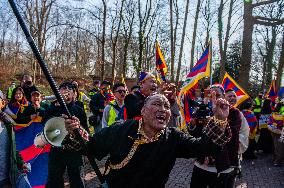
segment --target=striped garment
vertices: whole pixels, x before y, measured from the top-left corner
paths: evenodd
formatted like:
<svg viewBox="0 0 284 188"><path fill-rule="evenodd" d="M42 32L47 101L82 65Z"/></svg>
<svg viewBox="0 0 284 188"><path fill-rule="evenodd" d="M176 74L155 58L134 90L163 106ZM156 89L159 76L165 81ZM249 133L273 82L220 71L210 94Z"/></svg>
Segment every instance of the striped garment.
<svg viewBox="0 0 284 188"><path fill-rule="evenodd" d="M250 129L250 133L249 137L250 139L254 139L256 135L257 127L257 119L253 112L250 110L243 110L242 112L248 123Z"/></svg>

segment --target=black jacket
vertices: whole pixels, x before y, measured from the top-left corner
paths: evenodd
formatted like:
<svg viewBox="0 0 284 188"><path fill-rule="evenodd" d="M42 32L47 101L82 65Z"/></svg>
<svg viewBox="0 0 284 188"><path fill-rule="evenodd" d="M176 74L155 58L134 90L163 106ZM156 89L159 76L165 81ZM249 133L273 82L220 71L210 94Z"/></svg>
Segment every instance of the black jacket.
<svg viewBox="0 0 284 188"><path fill-rule="evenodd" d="M67 104L67 107L71 114L72 115L76 116L80 121L82 127L89 132L87 121L87 117L85 112L82 108L75 104L75 102L70 102L72 103ZM45 113L43 122L45 122L53 117L59 117L63 114L67 114L66 113L63 108L62 108L59 106L55 106L55 103L53 103L48 107L50 108L47 108Z"/></svg>
<svg viewBox="0 0 284 188"><path fill-rule="evenodd" d="M97 93L91 97L91 100L89 105L90 109L94 116L98 116L102 117L103 116L103 112L100 112L101 109L101 111L105 108L105 104L106 98L103 94L102 95L100 91L99 93Z"/></svg>
<svg viewBox="0 0 284 188"><path fill-rule="evenodd" d="M147 98L139 91L137 91L133 93L135 94L128 94L125 98L124 102L127 116L127 119L134 119L132 118L137 117L141 116L141 112L142 108L144 105L144 100Z"/></svg>
<svg viewBox="0 0 284 188"><path fill-rule="evenodd" d="M107 179L109 187L131 187L136 188L153 187L157 188L165 186L171 170L175 163L176 158L191 158L201 156L205 156L209 154L213 155L221 149L216 145L205 135L201 138L198 139L183 133L174 128L167 128L157 141L151 143L139 145L134 155L127 165L120 169L116 170L110 170ZM132 120L127 120L124 124L116 125L103 129L91 138L87 145L91 155L93 155L99 160L100 160L109 154L111 164L115 165L120 163L128 154L134 142L139 136L137 133L138 127L138 121Z"/></svg>

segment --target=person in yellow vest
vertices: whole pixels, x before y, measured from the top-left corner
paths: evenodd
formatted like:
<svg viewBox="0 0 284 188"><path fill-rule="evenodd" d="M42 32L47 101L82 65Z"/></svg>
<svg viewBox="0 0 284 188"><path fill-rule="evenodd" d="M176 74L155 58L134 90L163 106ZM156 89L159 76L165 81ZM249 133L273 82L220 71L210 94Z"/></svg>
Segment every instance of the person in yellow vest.
<svg viewBox="0 0 284 188"><path fill-rule="evenodd" d="M93 84L94 88L93 89L89 91L88 95L90 96L88 97L91 97L100 91L100 81L98 80L94 80Z"/></svg>
<svg viewBox="0 0 284 188"><path fill-rule="evenodd" d="M85 113L87 110L87 108L91 100L85 93L79 90L79 86L78 82L74 80L73 82L72 80L72 85L73 83L76 89L76 97L75 101L76 101L75 103L79 106L84 109Z"/></svg>
<svg viewBox="0 0 284 188"><path fill-rule="evenodd" d="M259 118L259 117L261 110L263 102L263 94L261 91L258 96L254 99L253 110L254 113L257 118L258 120Z"/></svg>
<svg viewBox="0 0 284 188"><path fill-rule="evenodd" d="M279 112L279 114L284 115L284 98L282 99L281 99L279 103L277 105L275 111Z"/></svg>
<svg viewBox="0 0 284 188"><path fill-rule="evenodd" d="M8 89L7 90L6 99L10 100L12 97L12 93L15 87L16 87L15 82L12 82Z"/></svg>
<svg viewBox="0 0 284 188"><path fill-rule="evenodd" d="M115 97L115 100L111 101L105 108L103 113L102 124L102 128L108 127L112 125L115 122L124 118L120 115L123 114L124 101L126 94L126 88L125 84L121 83L115 83L113 87L113 93Z"/></svg>

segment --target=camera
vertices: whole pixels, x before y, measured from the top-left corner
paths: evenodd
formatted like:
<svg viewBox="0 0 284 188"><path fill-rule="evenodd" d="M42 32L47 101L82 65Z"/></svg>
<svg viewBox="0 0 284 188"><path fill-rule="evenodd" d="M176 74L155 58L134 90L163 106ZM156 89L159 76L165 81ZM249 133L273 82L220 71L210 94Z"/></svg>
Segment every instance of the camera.
<svg viewBox="0 0 284 188"><path fill-rule="evenodd" d="M205 93L204 89L201 89L200 94L200 100L195 102L193 107L192 120L188 126L188 131L192 136L197 137L201 136L203 127L208 124L208 119L211 115L212 117L212 111L209 105L204 103L204 96L208 97L208 93L209 92Z"/></svg>

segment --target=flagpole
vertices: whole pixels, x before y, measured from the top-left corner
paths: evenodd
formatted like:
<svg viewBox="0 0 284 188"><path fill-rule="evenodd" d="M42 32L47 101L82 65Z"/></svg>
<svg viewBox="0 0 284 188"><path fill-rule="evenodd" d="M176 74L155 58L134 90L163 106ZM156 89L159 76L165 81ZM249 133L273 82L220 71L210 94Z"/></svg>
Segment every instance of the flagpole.
<svg viewBox="0 0 284 188"><path fill-rule="evenodd" d="M210 48L210 84L211 86L213 81L212 78L212 38L210 38L209 45L210 45L209 50Z"/></svg>

